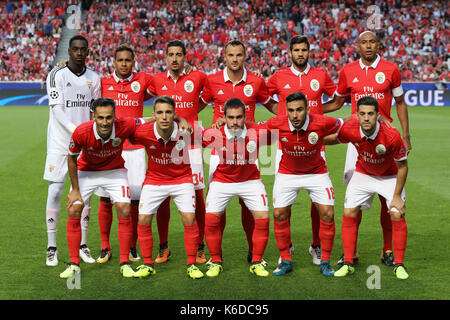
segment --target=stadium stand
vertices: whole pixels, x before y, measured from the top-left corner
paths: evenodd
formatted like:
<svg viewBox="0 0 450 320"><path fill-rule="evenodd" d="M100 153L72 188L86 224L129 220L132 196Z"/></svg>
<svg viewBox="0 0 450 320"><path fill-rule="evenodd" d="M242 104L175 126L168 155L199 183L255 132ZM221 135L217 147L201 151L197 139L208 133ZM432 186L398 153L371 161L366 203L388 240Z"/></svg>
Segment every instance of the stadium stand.
<svg viewBox="0 0 450 320"><path fill-rule="evenodd" d="M137 70L154 73L164 70L166 64L163 60L165 43L171 39L180 39L186 42L188 50L188 62L207 73L213 72L223 68L221 53L224 44L232 39L240 39L248 45L248 69L259 70L266 78L276 70L289 65L287 50L290 37L296 34L307 34L312 45L311 63L326 69L336 81L340 67L358 58L354 43L355 38L366 26L366 22L371 15L366 11L373 1L350 0L342 1L301 1L284 0L168 1L103 1L95 0L84 16L78 32L88 37L91 44L91 53L88 65L102 75L112 72L112 58L114 47L122 43L129 43L136 49ZM384 45L383 54L385 58L399 65L404 81L422 81L449 82L449 7L442 1L407 1L389 0L375 2L379 9L380 28L378 32ZM0 80L44 80L47 73L55 61L55 51L60 38L62 42L69 41L63 30L63 20L66 16L67 1L10 1L0 3L0 15L5 22L0 31ZM65 52L67 47L61 46L60 52Z"/></svg>

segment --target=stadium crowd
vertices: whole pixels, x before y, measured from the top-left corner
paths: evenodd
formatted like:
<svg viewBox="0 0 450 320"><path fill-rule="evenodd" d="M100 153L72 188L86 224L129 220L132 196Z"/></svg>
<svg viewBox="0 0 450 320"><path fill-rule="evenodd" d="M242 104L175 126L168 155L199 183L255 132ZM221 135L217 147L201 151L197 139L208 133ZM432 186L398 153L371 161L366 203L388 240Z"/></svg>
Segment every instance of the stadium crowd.
<svg viewBox="0 0 450 320"><path fill-rule="evenodd" d="M188 62L209 74L223 68L222 51L224 44L233 39L239 39L247 44L248 56L247 67L252 70L259 70L266 78L289 63L287 51L289 38L299 33L307 34L312 45L311 63L326 69L335 81L342 66L358 58L354 41L358 34L366 28L366 21L370 18L375 18L384 47L382 51L385 58L400 66L403 81L438 81L449 82L449 9L445 1L401 1L393 0L374 2L380 11L369 14L367 9L373 1L354 0L321 2L317 1L304 1L300 6L298 1L287 0L165 1L96 1L92 4L80 31L91 41L91 53L88 65L100 74L109 74L112 70L113 48L121 43L128 43L134 47L137 54L137 70L155 73L164 70L164 46L169 39L181 39L188 45ZM65 1L9 1L0 5L0 15L5 22L0 31L0 80L43 80L53 64L54 54L61 30Z"/></svg>

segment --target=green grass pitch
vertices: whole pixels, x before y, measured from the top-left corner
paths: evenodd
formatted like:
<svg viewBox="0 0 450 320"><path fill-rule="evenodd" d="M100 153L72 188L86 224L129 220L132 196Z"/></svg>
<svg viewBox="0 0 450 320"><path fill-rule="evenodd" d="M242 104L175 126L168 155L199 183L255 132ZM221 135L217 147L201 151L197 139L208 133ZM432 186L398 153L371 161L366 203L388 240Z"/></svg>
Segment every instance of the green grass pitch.
<svg viewBox="0 0 450 320"><path fill-rule="evenodd" d="M69 290L66 281L58 278L69 258L66 237L66 225L67 213L64 205L68 190L66 183L57 236L60 264L56 267L45 267L45 252L47 241L45 221L45 208L47 184L42 178L46 149L46 132L48 117L48 108L44 106L1 106L0 111L0 207L1 212L0 235L0 300L23 299L111 299L188 300L269 299L298 300L331 299L450 299L448 264L448 245L450 241L450 225L446 219L450 208L449 165L450 108L410 108L410 120L413 149L409 157L409 174L406 187L407 201L408 244L405 262L411 277L405 281L396 280L391 269L381 264L379 259L382 246L382 236L379 221L379 201L375 199L372 209L364 213L360 229L358 245L360 261L355 274L342 279L326 278L321 275L317 266L313 265L307 252L311 239L311 227L309 213L310 202L305 191L300 192L292 216L292 237L295 247L294 272L282 277L257 278L248 271L246 239L241 225L240 208L235 198L227 209L227 224L223 238L224 272L217 279L190 280L186 275L182 223L173 203L169 235L172 257L168 263L156 266L157 274L147 279L126 279L120 276L118 262L117 217L114 218L112 234L113 260L105 265L81 263L81 290ZM341 183L346 146L339 145L327 147L328 166L336 192L336 235L332 257L333 267L342 252L341 226L345 186ZM93 197L88 237L88 244L96 258L101 250L97 216L98 198ZM273 231L272 218L269 243L264 257L272 272L279 256ZM366 272L372 264L380 268L380 289L368 289L367 283L372 274ZM200 114L204 127L211 123L212 113L209 107ZM273 176L267 174L263 178L270 200L272 194ZM257 121L271 117L264 108L258 106ZM350 109L345 107L331 116L348 116ZM156 222L153 227L155 242L155 256L158 245ZM146 107L146 115L151 114L151 107ZM205 174L209 170L205 164Z"/></svg>

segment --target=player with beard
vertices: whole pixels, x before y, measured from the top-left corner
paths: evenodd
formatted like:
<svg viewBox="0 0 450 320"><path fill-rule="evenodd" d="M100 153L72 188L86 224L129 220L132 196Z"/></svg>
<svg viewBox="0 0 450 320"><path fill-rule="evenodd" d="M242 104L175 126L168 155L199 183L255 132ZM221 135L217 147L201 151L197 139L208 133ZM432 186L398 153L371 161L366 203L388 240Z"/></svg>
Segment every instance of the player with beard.
<svg viewBox="0 0 450 320"><path fill-rule="evenodd" d="M336 88L329 74L323 69L314 67L309 64L310 46L309 42L306 36L294 36L290 42L288 54L292 62L291 68L285 68L276 72L269 78L268 82L269 94L278 96L279 103L278 108L278 116L286 115L286 99L292 92L301 92L306 95L311 114L316 114L323 115L322 98L324 94L332 98ZM320 218L316 207L312 202L310 211L312 228L312 241L309 250L312 260L315 265L320 265L321 258L320 235ZM276 159L276 172L278 172L279 164L282 156L282 152L279 144ZM325 150L324 146L321 151L322 158L326 161ZM292 255L294 251L291 243L290 249Z"/></svg>

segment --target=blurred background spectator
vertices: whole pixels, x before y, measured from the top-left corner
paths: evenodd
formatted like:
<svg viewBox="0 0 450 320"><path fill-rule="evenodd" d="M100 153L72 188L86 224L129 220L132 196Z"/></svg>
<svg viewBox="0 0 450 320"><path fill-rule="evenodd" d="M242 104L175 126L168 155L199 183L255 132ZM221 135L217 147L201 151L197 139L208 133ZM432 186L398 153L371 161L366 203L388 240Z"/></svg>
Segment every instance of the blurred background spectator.
<svg viewBox="0 0 450 320"><path fill-rule="evenodd" d="M246 44L248 56L247 67L252 70L259 70L266 78L278 69L289 66L288 48L289 38L297 34L308 35L311 45L310 63L325 68L335 81L342 66L359 58L354 43L359 33L367 28L368 19L377 18L376 31L381 37L383 57L397 64L401 70L403 81L449 81L449 9L446 1L407 0L369 1L355 0L337 1L241 0L211 1L207 0L173 1L103 1L95 0L92 4L79 33L89 37L91 50L88 65L101 74L111 73L114 48L121 43L129 43L136 50L136 69L153 73L165 70L164 53L166 41L178 38L186 43L188 62L209 74L223 68L222 48L230 39L240 39ZM63 16L68 1L9 1L0 3L0 14L3 22L0 33L0 80L43 80L53 64L55 49L60 36ZM377 11L369 13L367 8L374 3L378 7Z"/></svg>

